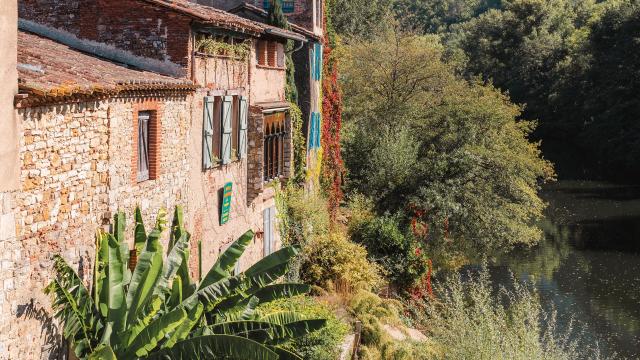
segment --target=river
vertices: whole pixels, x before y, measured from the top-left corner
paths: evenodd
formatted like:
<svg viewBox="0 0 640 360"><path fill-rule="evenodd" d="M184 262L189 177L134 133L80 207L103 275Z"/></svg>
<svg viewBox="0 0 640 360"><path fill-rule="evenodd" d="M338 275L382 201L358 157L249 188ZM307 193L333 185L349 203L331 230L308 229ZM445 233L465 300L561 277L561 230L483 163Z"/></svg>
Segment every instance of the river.
<svg viewBox="0 0 640 360"><path fill-rule="evenodd" d="M615 354L622 358L640 359L640 187L629 187L593 182L562 181L544 188L542 196L550 204L543 225L546 235L546 240L532 250L511 253L490 267L493 281L507 286L511 283L510 273L514 273L519 280L532 282L537 289L544 306L557 309L560 330L572 319L582 331L574 335L592 345L596 340L604 358L611 358Z"/></svg>

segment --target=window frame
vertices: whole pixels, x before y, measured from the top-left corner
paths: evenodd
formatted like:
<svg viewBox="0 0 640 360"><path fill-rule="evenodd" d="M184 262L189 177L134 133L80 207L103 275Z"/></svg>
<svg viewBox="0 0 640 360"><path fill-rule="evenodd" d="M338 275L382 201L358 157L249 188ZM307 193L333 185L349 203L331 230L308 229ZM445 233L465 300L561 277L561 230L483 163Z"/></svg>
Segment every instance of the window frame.
<svg viewBox="0 0 640 360"><path fill-rule="evenodd" d="M264 118L264 133L263 156L263 181L268 182L285 177L285 152L288 148L286 143L288 134L287 123L289 115L289 111L279 111L275 112L268 112L263 114ZM270 122L269 117L281 116L281 119L275 119Z"/></svg>
<svg viewBox="0 0 640 360"><path fill-rule="evenodd" d="M148 110L144 110L142 111L138 111L137 116L137 133L136 135L138 140L137 145L137 158L136 179L138 183L151 180L150 175L151 146L150 145L151 142L150 127L152 119L152 112ZM143 167L147 167L144 170Z"/></svg>

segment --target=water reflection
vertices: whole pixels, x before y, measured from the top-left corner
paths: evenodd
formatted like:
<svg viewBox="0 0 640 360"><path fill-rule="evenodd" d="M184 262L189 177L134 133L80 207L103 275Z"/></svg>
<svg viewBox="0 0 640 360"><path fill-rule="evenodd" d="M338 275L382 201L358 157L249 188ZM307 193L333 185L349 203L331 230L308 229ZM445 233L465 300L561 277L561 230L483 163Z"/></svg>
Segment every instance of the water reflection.
<svg viewBox="0 0 640 360"><path fill-rule="evenodd" d="M542 225L547 235L545 241L534 249L516 251L499 259L491 270L494 281L508 285L510 280L509 272L513 272L521 280L533 281L546 307L554 307L558 312L560 324L567 324L570 319L577 320L584 329L581 339L591 343L598 340L604 355L609 356L615 353L625 358L640 358L640 188L620 187L601 183L585 182L561 182L545 189L543 196L550 203L547 219Z"/></svg>

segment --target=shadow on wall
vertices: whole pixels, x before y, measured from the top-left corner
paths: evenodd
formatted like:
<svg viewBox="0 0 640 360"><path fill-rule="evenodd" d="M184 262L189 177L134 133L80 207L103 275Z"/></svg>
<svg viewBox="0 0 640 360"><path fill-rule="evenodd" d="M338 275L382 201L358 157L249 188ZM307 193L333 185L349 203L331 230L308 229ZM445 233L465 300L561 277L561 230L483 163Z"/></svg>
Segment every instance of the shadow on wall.
<svg viewBox="0 0 640 360"><path fill-rule="evenodd" d="M66 342L63 340L61 332L56 322L44 308L39 306L35 305L32 298L30 303L22 305L18 305L16 317L25 320L35 320L41 323L42 351L42 359L56 360L63 359L68 359L68 351Z"/></svg>

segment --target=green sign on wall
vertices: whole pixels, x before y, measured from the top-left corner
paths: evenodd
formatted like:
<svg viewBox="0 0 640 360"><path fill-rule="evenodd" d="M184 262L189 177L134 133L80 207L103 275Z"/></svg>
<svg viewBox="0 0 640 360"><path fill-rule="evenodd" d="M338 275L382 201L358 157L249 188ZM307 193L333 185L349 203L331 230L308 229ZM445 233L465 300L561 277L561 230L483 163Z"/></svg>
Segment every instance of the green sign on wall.
<svg viewBox="0 0 640 360"><path fill-rule="evenodd" d="M232 183L230 182L225 185L223 191L222 206L221 211L220 224L223 225L229 221L230 217L231 208L232 192Z"/></svg>

